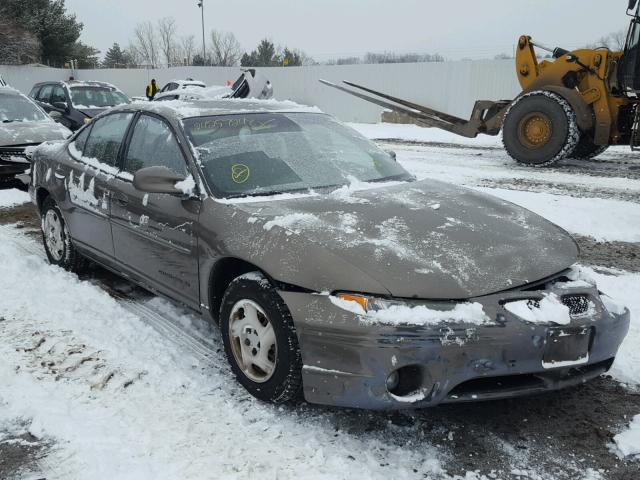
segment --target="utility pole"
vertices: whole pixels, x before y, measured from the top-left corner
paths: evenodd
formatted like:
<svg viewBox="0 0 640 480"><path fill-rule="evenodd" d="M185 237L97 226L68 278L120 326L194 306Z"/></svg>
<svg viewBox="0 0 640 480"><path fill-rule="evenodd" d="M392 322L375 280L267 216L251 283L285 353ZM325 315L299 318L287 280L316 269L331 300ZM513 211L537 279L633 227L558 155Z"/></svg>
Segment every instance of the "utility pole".
<svg viewBox="0 0 640 480"><path fill-rule="evenodd" d="M206 65L206 59L205 34L204 13L204 0L199 0L198 2L198 6L199 6L201 10L202 20L202 43L203 61L203 65Z"/></svg>

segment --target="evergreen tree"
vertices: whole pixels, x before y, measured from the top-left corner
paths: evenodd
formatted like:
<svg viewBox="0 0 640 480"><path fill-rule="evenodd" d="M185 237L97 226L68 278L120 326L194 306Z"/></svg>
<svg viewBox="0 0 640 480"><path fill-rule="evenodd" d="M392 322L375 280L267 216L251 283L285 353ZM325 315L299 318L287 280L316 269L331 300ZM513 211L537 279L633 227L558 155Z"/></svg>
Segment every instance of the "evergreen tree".
<svg viewBox="0 0 640 480"><path fill-rule="evenodd" d="M132 60L127 52L120 47L118 43L114 43L110 49L106 52L105 57L102 63L103 68L127 68L132 64Z"/></svg>
<svg viewBox="0 0 640 480"><path fill-rule="evenodd" d="M79 51L85 55L90 52L81 49L87 45L77 43L84 24L77 21L76 16L67 13L64 0L1 0L0 5L0 18L10 19L19 27L35 35L40 47L40 62L54 66L60 66L73 57L75 53Z"/></svg>
<svg viewBox="0 0 640 480"><path fill-rule="evenodd" d="M281 57L277 54L275 46L272 42L267 39L265 39L260 42L257 49L253 51L249 54L245 53L241 59L241 65L244 67L256 67L279 66L281 63Z"/></svg>

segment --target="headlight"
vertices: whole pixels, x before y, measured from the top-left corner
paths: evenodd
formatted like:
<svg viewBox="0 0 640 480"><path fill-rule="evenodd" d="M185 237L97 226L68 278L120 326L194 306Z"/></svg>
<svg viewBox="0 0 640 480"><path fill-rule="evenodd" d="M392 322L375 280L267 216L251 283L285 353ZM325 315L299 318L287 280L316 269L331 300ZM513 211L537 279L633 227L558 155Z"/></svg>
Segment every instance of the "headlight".
<svg viewBox="0 0 640 480"><path fill-rule="evenodd" d="M346 310L356 313L363 314L376 312L388 309L394 307L401 307L410 308L418 305L412 305L407 302L384 299L377 297L354 294L340 293L331 298L337 299L333 303Z"/></svg>
<svg viewBox="0 0 640 480"><path fill-rule="evenodd" d="M329 297L333 304L347 311L366 318L370 321L387 324L422 325L430 324L435 325L445 322L462 323L481 325L491 322L480 303L462 302L423 302L404 300L388 299L358 294L340 293Z"/></svg>

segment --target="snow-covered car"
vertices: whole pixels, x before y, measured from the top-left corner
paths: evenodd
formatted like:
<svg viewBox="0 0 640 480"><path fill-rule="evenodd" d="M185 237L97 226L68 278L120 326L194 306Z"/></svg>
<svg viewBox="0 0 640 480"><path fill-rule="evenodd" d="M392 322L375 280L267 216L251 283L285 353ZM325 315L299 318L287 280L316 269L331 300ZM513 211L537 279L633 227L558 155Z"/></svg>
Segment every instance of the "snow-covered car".
<svg viewBox="0 0 640 480"><path fill-rule="evenodd" d="M191 79L184 80L173 80L169 82L158 92L154 98L160 98L171 97L176 95L180 95L182 91L186 90L190 91L195 90L195 91L206 88L206 84L204 82Z"/></svg>
<svg viewBox="0 0 640 480"><path fill-rule="evenodd" d="M273 88L271 83L267 78L260 74L256 73L256 69L249 69L244 71L236 81L229 86L219 86L205 87L204 84L196 86L190 85L185 85L178 89L165 90L171 83L164 87L163 90L154 97L153 101L164 101L179 100L183 101L202 100L212 100L238 98L245 98L263 100L272 98L273 94Z"/></svg>
<svg viewBox="0 0 640 480"><path fill-rule="evenodd" d="M65 139L71 135L71 131L55 122L38 106L30 99L18 91L8 87L0 87L0 188L15 187L23 188L24 184L16 179L16 175L22 174L29 169L30 165L27 155L29 149L46 141Z"/></svg>
<svg viewBox="0 0 640 480"><path fill-rule="evenodd" d="M89 81L54 81L35 84L29 95L53 118L61 124L74 131L80 128L98 114L112 107L130 103L130 99L115 86L105 82Z"/></svg>
<svg viewBox="0 0 640 480"><path fill-rule="evenodd" d="M77 271L88 258L155 292L165 295L219 324L227 357L239 382L255 397L281 403L301 395L312 403L376 409L416 408L446 403L503 398L579 385L608 371L629 328L630 312L602 293L575 265L579 250L566 231L528 210L480 192L432 180L417 181L385 151L330 116L289 102L223 100L134 104L116 108L95 119L65 143L36 149L30 194L42 218L44 248L51 264Z"/></svg>

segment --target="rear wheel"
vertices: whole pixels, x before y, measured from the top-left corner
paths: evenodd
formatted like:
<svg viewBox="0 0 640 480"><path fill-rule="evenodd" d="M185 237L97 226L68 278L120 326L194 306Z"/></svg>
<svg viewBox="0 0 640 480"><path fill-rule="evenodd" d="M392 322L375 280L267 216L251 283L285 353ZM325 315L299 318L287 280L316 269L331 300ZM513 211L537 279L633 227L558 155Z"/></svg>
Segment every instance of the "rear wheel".
<svg viewBox="0 0 640 480"><path fill-rule="evenodd" d="M59 208L56 203L51 197L47 197L43 203L42 216L42 224L43 242L48 259L50 263L61 267L69 271L78 272L82 270L86 263L84 259L76 249L73 244L66 225Z"/></svg>
<svg viewBox="0 0 640 480"><path fill-rule="evenodd" d="M302 362L296 333L291 315L285 303L266 279L257 271L237 278L231 282L223 298L220 313L220 325L227 357L233 371L239 382L257 399L274 403L281 403L295 399L300 395Z"/></svg>
<svg viewBox="0 0 640 480"><path fill-rule="evenodd" d="M568 158L574 159L587 160L595 158L606 151L609 146L607 145L598 145L594 144L592 139L588 134L583 134L578 144L572 154Z"/></svg>
<svg viewBox="0 0 640 480"><path fill-rule="evenodd" d="M545 166L567 157L574 151L580 140L580 132L578 127L575 113L569 103L561 96L552 92L540 90L528 93L515 100L506 113L503 125L503 143L506 150L513 159L521 163L534 166Z"/></svg>

